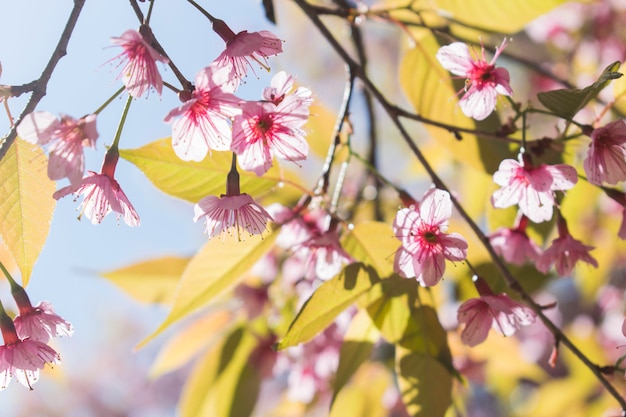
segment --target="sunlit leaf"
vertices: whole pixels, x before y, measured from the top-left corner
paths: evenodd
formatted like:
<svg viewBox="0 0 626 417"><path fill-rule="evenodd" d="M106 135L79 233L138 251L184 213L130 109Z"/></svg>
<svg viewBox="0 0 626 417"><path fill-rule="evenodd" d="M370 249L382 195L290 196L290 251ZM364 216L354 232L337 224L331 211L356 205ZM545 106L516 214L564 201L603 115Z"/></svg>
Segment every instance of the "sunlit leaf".
<svg viewBox="0 0 626 417"><path fill-rule="evenodd" d="M0 177L2 181L0 188L0 234L3 244L7 247L21 272L22 285L26 286L29 282L33 267L44 245L47 238L56 201L51 197L55 190L55 183L48 178L47 171L47 159L39 146L28 143L18 138L10 148L0 163Z"/></svg>
<svg viewBox="0 0 626 417"><path fill-rule="evenodd" d="M332 140L335 140L332 136L336 120L337 115L333 113L325 106L316 100L310 107L310 115L305 128L308 133L307 140L310 146L311 152L321 158L325 158Z"/></svg>
<svg viewBox="0 0 626 417"><path fill-rule="evenodd" d="M267 232L262 236L257 235L246 237L246 241L237 241L233 238L217 239L209 240L191 260L184 272L177 288L172 309L168 316L156 331L141 342L138 347L143 346L171 325L210 303L216 297L243 279L244 275L272 246L278 233Z"/></svg>
<svg viewBox="0 0 626 417"><path fill-rule="evenodd" d="M417 41L417 45L406 53L400 67L400 80L402 88L417 114L432 120L461 128L476 129L476 123L464 115L459 107L455 89L453 88L451 75L438 62L435 57L440 45L434 36L429 33L421 36ZM461 133L461 140L457 139L454 134L444 129L426 124L425 126L436 142L445 147L457 161L487 172L494 172L501 160L509 156L508 145L501 142L490 140L482 140L471 134ZM490 121L481 122L485 128ZM492 129L497 127L497 122L493 123Z"/></svg>
<svg viewBox="0 0 626 417"><path fill-rule="evenodd" d="M381 400L389 390L392 384L391 375L384 365L377 363L365 363L358 371L352 380L353 381L340 392L331 410L329 417L385 417L389 416L389 411L386 405Z"/></svg>
<svg viewBox="0 0 626 417"><path fill-rule="evenodd" d="M626 114L626 77L621 77L612 82L613 87L614 103L614 107L618 110L623 114ZM626 65L622 64L619 70L622 73L626 71Z"/></svg>
<svg viewBox="0 0 626 417"><path fill-rule="evenodd" d="M169 256L160 258L140 262L120 269L99 273L104 277L108 279L137 301L149 303L154 303L169 304L173 301L175 290L184 270L189 262L189 258L182 258Z"/></svg>
<svg viewBox="0 0 626 417"><path fill-rule="evenodd" d="M400 245L400 241L394 237L393 232L389 224L380 222L365 222L356 225L345 237L342 242L344 248L353 258L357 259L361 262L374 268L380 277L386 277L393 273L393 260L395 253Z"/></svg>
<svg viewBox="0 0 626 417"><path fill-rule="evenodd" d="M196 366L192 372L183 389L179 406L179 416L184 417L246 417L250 416L256 403L260 385L260 376L257 371L249 361L250 356L257 344L257 338L243 328L238 328L226 338L223 343L219 344L209 351Z"/></svg>
<svg viewBox="0 0 626 417"><path fill-rule="evenodd" d="M331 404L333 404L338 394L362 364L369 358L375 343L379 340L380 334L365 310L360 310L353 318L344 337L340 350L340 354L338 368L335 376L333 398Z"/></svg>
<svg viewBox="0 0 626 417"><path fill-rule="evenodd" d="M204 348L210 344L214 339L222 335L223 331L227 328L227 324L232 320L232 313L226 310L217 310L194 321L190 325L176 333L160 350L149 372L150 378L155 378L179 368L187 363Z"/></svg>
<svg viewBox="0 0 626 417"><path fill-rule="evenodd" d="M622 77L622 73L616 72L620 66L620 62L616 61L605 68L596 82L582 89L561 89L544 92L539 93L537 97L544 106L559 116L565 119L571 119L606 87L610 81Z"/></svg>
<svg viewBox="0 0 626 417"><path fill-rule="evenodd" d="M566 2L566 0L497 0L493 1L475 0L436 0L435 4L439 12L449 16L456 20L472 26L477 26L492 31L512 34L517 32L533 20L557 6Z"/></svg>
<svg viewBox="0 0 626 417"><path fill-rule="evenodd" d="M232 154L228 152L213 152L213 156L208 156L201 162L183 161L175 154L171 145L171 138L165 138L150 143L140 148L128 150L120 150L121 157L136 165L157 188L167 194L195 203L207 195L222 195L225 191L226 176L230 169ZM258 177L252 172L240 171L241 191L253 195L257 195L270 189L280 182L279 168L275 166L262 177Z"/></svg>
<svg viewBox="0 0 626 417"><path fill-rule="evenodd" d="M308 300L304 304L291 324L287 332L277 346L279 350L308 341L332 323L337 316L370 289L372 285L378 281L378 277L372 268L359 264L350 264L342 272L318 287Z"/></svg>
<svg viewBox="0 0 626 417"><path fill-rule="evenodd" d="M396 368L398 375L398 383L401 395L410 416L415 417L443 417L451 403L452 383L452 375L440 362L430 356L398 348L396 354Z"/></svg>

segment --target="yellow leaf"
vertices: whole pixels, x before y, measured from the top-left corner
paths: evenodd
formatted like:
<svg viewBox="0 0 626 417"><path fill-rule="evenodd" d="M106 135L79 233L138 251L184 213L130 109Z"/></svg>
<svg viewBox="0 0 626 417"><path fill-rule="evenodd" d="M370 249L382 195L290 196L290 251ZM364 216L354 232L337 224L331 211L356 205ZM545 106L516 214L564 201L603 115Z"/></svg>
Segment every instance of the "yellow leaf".
<svg viewBox="0 0 626 417"><path fill-rule="evenodd" d="M47 177L47 159L39 146L30 144L18 138L0 162L0 177L2 181L0 188L0 233L3 242L11 253L21 272L23 287L28 284L35 263L45 243L50 228L50 224L56 202L52 197L55 190L55 183Z"/></svg>
<svg viewBox="0 0 626 417"><path fill-rule="evenodd" d="M359 370L353 379L353 382L344 389L339 395L330 413L330 417L385 417L389 415L389 411L381 400L392 385L392 381L390 373L382 363L366 363Z"/></svg>
<svg viewBox="0 0 626 417"><path fill-rule="evenodd" d="M256 402L260 384L260 376L254 366L249 362L250 356L256 346L257 338L240 326L221 343L210 350L193 370L183 389L179 405L180 417L246 417L250 415Z"/></svg>
<svg viewBox="0 0 626 417"><path fill-rule="evenodd" d="M149 372L150 378L155 378L179 368L188 362L201 350L211 343L216 337L220 336L233 316L231 312L226 310L217 310L192 322L189 326L175 334L160 350Z"/></svg>
<svg viewBox="0 0 626 417"><path fill-rule="evenodd" d="M334 139L332 136L335 124L336 124L336 115L331 112L328 108L314 101L310 108L310 116L305 127L308 132L307 140L313 153L322 159L326 157L330 144Z"/></svg>
<svg viewBox="0 0 626 417"><path fill-rule="evenodd" d="M626 77L621 77L613 82L614 107L616 107L622 114L626 114ZM626 65L622 64L618 72L626 73Z"/></svg>
<svg viewBox="0 0 626 417"><path fill-rule="evenodd" d="M455 90L452 85L451 75L439 64L435 57L440 45L431 33L423 34L417 39L418 45L407 52L401 64L400 73L400 80L403 91L418 114L426 118L461 128L474 129L476 124L461 112ZM508 146L506 143L480 139L473 135L463 133L460 141L447 130L428 125L424 125L437 143L444 146L455 159L474 168L488 172L495 172L500 161L509 156ZM491 123L488 118L483 124Z"/></svg>
<svg viewBox="0 0 626 417"><path fill-rule="evenodd" d="M138 149L120 150L120 156L137 166L155 186L165 193L194 203L209 195L219 195L224 194L227 174L230 170L232 154L228 152L213 152L213 156L208 156L201 162L183 161L175 154L171 145L171 138L164 138L148 144ZM282 181L279 167L274 166L262 177L258 177L253 172L241 171L240 175L241 191L251 195L257 195L270 189Z"/></svg>
<svg viewBox="0 0 626 417"><path fill-rule="evenodd" d="M396 368L398 375L398 383L401 395L409 414L413 417L443 417L451 403L452 385L452 375L440 362L430 356L414 352L398 347L396 353Z"/></svg>
<svg viewBox="0 0 626 417"><path fill-rule="evenodd" d="M185 268L189 262L189 258L182 258L170 256L141 262L123 268L99 274L110 280L137 301L151 303L171 304L173 300L175 290Z"/></svg>
<svg viewBox="0 0 626 417"><path fill-rule="evenodd" d="M435 0L436 7L439 11L449 15L454 19L472 26L477 26L492 31L512 34L518 32L531 21L561 4L567 0L495 0L491 1L479 0Z"/></svg>
<svg viewBox="0 0 626 417"><path fill-rule="evenodd" d="M400 241L394 237L390 224L379 222L365 222L357 225L346 236L342 242L344 249L353 257L361 262L374 268L380 277L385 278L393 273L393 260L396 252L400 245Z"/></svg>
<svg viewBox="0 0 626 417"><path fill-rule="evenodd" d="M337 316L371 288L379 280L373 270L360 264L350 264L341 273L320 285L302 307L291 324L286 334L278 344L278 349L282 349L308 341L332 323Z"/></svg>
<svg viewBox="0 0 626 417"><path fill-rule="evenodd" d="M156 331L141 342L136 348L142 347L171 325L207 305L216 297L232 287L243 278L245 273L271 248L278 233L267 232L262 236L256 235L247 237L245 241L237 241L233 239L220 240L216 239L209 240L191 260L183 273L176 291L172 311Z"/></svg>

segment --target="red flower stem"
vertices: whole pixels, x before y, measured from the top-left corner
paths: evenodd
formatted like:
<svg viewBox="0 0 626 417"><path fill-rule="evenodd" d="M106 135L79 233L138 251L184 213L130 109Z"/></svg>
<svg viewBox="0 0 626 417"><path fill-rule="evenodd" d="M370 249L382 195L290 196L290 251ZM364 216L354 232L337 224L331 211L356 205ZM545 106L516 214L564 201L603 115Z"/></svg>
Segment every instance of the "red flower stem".
<svg viewBox="0 0 626 417"><path fill-rule="evenodd" d="M451 192L450 194L451 201L459 213L480 240L510 288L515 291L536 314L552 334L557 338L595 375L597 379L615 399L623 410L626 410L626 401L616 389L602 373L599 366L591 362L589 358L544 314L543 310L522 287L519 282L512 274L502 260L498 257L486 236L465 210ZM364 85L384 109L398 130L407 145L424 168L437 188L448 191L449 190L428 162L405 128L400 119L407 112L401 112L398 107L390 103L372 82L359 64L355 62L322 21L313 8L304 0L294 0L333 48L355 76L361 79ZM422 121L428 120L416 115L412 119ZM448 126L451 131L461 131L453 126ZM433 123L429 120L425 122L440 126L445 124Z"/></svg>

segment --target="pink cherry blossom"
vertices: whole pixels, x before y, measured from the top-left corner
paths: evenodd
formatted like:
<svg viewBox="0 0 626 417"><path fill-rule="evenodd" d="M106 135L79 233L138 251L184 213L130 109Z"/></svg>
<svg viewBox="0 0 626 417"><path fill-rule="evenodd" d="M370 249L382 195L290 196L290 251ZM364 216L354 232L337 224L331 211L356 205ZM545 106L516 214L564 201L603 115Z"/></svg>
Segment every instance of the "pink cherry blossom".
<svg viewBox="0 0 626 417"><path fill-rule="evenodd" d="M96 128L96 114L91 114L83 117L78 120L63 114L59 120L49 112L35 112L26 115L17 129L18 135L23 139L29 142L47 146L50 153L48 168L48 176L53 180L68 178L73 186L79 186L85 170L84 163L84 147L94 147L98 136Z"/></svg>
<svg viewBox="0 0 626 417"><path fill-rule="evenodd" d="M269 31L252 32L242 31L236 34L228 27L224 21L216 19L213 22L213 30L220 35L226 43L226 49L216 58L215 63L221 67L227 68L229 72L229 77L236 88L242 78L246 76L248 68L254 69L250 59L256 62L263 68L270 70L267 61L267 57L276 55L282 52L282 41Z"/></svg>
<svg viewBox="0 0 626 417"><path fill-rule="evenodd" d="M20 308L20 314L14 318L14 323L19 337L23 339L27 338L45 343L49 341L51 337L55 337L65 335L70 337L73 333L73 326L54 312L52 305L48 302L42 301L36 307L24 308Z"/></svg>
<svg viewBox="0 0 626 417"><path fill-rule="evenodd" d="M151 30L146 26L141 26L140 31L132 30L127 30L119 37L115 37L111 38L113 44L123 47L123 52L115 58L120 60L120 65L124 65L120 75L127 90L130 95L136 98L140 97L152 87L156 90L159 95L162 93L163 82L156 65L156 60L165 64L169 63L169 59L156 51L145 38L151 39L152 35ZM145 32L145 36L141 34Z"/></svg>
<svg viewBox="0 0 626 417"><path fill-rule="evenodd" d="M495 208L506 208L517 204L525 216L535 223L551 220L555 203L554 191L571 189L578 181L576 169L566 164L532 166L529 155L523 154L520 162L510 159L503 160L500 164L498 171L493 176L494 182L502 187L494 192L492 196L492 203Z"/></svg>
<svg viewBox="0 0 626 417"><path fill-rule="evenodd" d="M88 171L87 175L82 181L78 188L65 187L54 193L53 197L57 200L71 193L79 195L83 194L84 199L80 206L81 214L85 214L90 221L94 224L100 224L105 216L111 212L117 213L117 218L123 217L125 223L129 226L138 226L140 222L139 216L116 180L108 174L98 174L92 171Z"/></svg>
<svg viewBox="0 0 626 417"><path fill-rule="evenodd" d="M505 261L517 265L522 265L528 262L534 262L541 256L541 250L537 244L529 238L525 230L528 219L524 215L519 226L514 228L507 228L503 227L488 235L491 244L495 252L499 255L503 257Z"/></svg>
<svg viewBox="0 0 626 417"><path fill-rule="evenodd" d="M241 240L241 234L244 230L251 235L261 235L266 229L267 221L272 219L265 209L255 202L253 198L247 194L243 193L238 195L223 195L219 198L215 196L208 196L199 201L194 207L194 223L204 217L206 221L206 232L209 236L209 238L227 233L231 234L233 229L238 239Z"/></svg>
<svg viewBox="0 0 626 417"><path fill-rule="evenodd" d="M343 248L339 240L338 222L334 220L328 212L320 208L313 209L302 213L295 213L290 209L273 204L269 209L276 221L282 225L276 243L281 247L288 249L296 256L304 260L304 274L306 279L314 279L327 280L338 274L343 267L355 261Z"/></svg>
<svg viewBox="0 0 626 417"><path fill-rule="evenodd" d="M32 385L39 379L39 370L44 368L46 363L52 364L56 364L60 363L60 357L56 351L41 341L19 338L12 320L6 313L0 303L0 328L4 341L4 345L0 346L0 390L6 388L14 375L20 383L32 390Z"/></svg>
<svg viewBox="0 0 626 417"><path fill-rule="evenodd" d="M259 176L263 175L273 164L272 160L274 156L291 161L298 161L306 159L310 148L305 138L306 134L302 127L308 118L308 111L304 115L302 102L296 95L291 95L284 98L278 106L271 102L246 102L242 107L242 114L235 117L233 121L233 141L231 147L232 151L238 154L240 166L245 170L253 171Z"/></svg>
<svg viewBox="0 0 626 417"><path fill-rule="evenodd" d="M444 68L456 75L466 78L465 92L459 103L464 114L477 120L483 120L495 110L498 94L510 96L514 93L509 85L510 77L508 71L503 68L498 68L494 66L495 61L507 44L506 39L496 51L492 60L488 63L485 57L484 46L482 50L482 58L477 59L473 58L467 45L461 42L457 42L441 47L435 56Z"/></svg>
<svg viewBox="0 0 626 417"><path fill-rule="evenodd" d="M553 240L550 247L544 251L537 263L537 269L545 273L547 273L553 263L559 276L569 276L579 260L587 263L597 268L599 263L588 253L595 247L583 244L582 242L573 238L569 232L565 220L561 218L558 223L559 237Z"/></svg>
<svg viewBox="0 0 626 417"><path fill-rule="evenodd" d="M461 342L469 346L475 346L481 343L486 339L491 328L497 330L504 336L511 336L522 326L527 326L533 323L536 317L535 313L527 307L513 300L506 294L495 295L481 278L475 277L475 282L481 297L467 300L459 307L457 314L458 323L466 325L461 333Z"/></svg>
<svg viewBox="0 0 626 417"><path fill-rule="evenodd" d="M195 88L190 97L180 106L170 111L165 118L166 123L179 116L172 124L172 146L177 156L186 161L202 161L211 150L222 151L230 150L232 135L230 118L240 113L239 104L241 100L232 94L234 87L228 83L228 72L213 65L205 68L198 73L195 80Z"/></svg>
<svg viewBox="0 0 626 417"><path fill-rule="evenodd" d="M292 113L301 113L308 116L309 112L308 108L313 101L311 91L305 87L298 87L292 93L294 82L294 78L283 71L279 71L272 79L269 87L266 87L263 92L263 98L279 106L287 96L296 96L300 101L300 106L294 105L291 110Z"/></svg>
<svg viewBox="0 0 626 417"><path fill-rule="evenodd" d="M587 156L584 161L584 168L589 182L599 185L603 183L614 184L626 180L626 123L622 120L618 120L604 126L593 130L591 134L591 142Z"/></svg>
<svg viewBox="0 0 626 417"><path fill-rule="evenodd" d="M452 207L449 193L432 187L424 196L418 208L412 207L399 210L394 220L393 225L394 234L402 243L395 256L394 265L394 270L401 275L408 278L415 277L422 286L435 286L445 273L445 260L456 261L461 261L466 258L468 245L465 239L457 233L446 234Z"/></svg>

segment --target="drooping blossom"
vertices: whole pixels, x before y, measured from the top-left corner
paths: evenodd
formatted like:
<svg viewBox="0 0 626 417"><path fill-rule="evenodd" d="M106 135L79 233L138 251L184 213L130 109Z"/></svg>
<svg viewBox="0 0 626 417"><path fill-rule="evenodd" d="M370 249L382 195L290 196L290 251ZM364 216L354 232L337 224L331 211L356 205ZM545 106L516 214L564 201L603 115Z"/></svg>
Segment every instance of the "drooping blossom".
<svg viewBox="0 0 626 417"><path fill-rule="evenodd" d="M13 320L18 336L22 339L28 338L34 340L46 343L51 339L49 338L65 335L70 337L73 333L73 328L71 324L59 316L55 313L51 304L44 301L33 307L27 294L23 287L18 284L12 277L6 276L10 283L12 295L19 309L19 314Z"/></svg>
<svg viewBox="0 0 626 417"><path fill-rule="evenodd" d="M78 195L83 195L84 199L80 206L81 214L85 214L92 224L97 224L101 223L105 216L111 212L117 213L117 219L123 217L125 223L129 226L138 226L140 222L139 216L116 180L114 176L115 168L119 155L116 148L111 147L107 153L100 174L92 171L88 171L87 176L84 177L78 188L66 187L60 189L52 195L57 200L71 193Z"/></svg>
<svg viewBox="0 0 626 417"><path fill-rule="evenodd" d="M241 79L246 76L249 67L254 73L254 68L250 60L254 61L263 68L269 71L267 59L270 56L276 55L282 52L282 41L269 31L252 32L242 31L236 34L228 27L224 21L215 18L212 26L214 31L226 42L226 49L214 60L215 64L228 70L229 78L236 89Z"/></svg>
<svg viewBox="0 0 626 417"><path fill-rule="evenodd" d="M211 195L200 200L194 207L194 222L204 218L206 223L206 232L210 238L228 233L234 233L239 241L241 239L241 235L244 230L250 235L260 235L266 230L267 220L273 220L270 214L249 195L245 193L240 193L239 176L236 165L236 157L233 153L233 159L231 169L227 177L226 188L226 193L219 197Z"/></svg>
<svg viewBox="0 0 626 417"><path fill-rule="evenodd" d="M91 114L78 119L62 114L59 120L49 112L35 112L26 115L17 128L18 135L23 139L29 142L47 146L50 154L48 165L48 175L51 180L58 180L64 178L68 178L71 184L76 187L80 183L85 171L84 162L84 147L94 147L98 136L96 128L96 114Z"/></svg>
<svg viewBox="0 0 626 417"><path fill-rule="evenodd" d="M582 261L591 265L597 268L599 263L588 253L595 248L584 244L582 242L573 238L568 229L565 219L559 218L557 225L559 234L558 238L554 239L549 247L543 253L536 265L538 270L547 273L553 264L559 276L566 276L570 275L578 261Z"/></svg>
<svg viewBox="0 0 626 417"><path fill-rule="evenodd" d="M343 248L339 240L339 223L325 210L318 208L297 214L287 208L275 205L270 207L275 221L282 224L281 230L276 242L280 246L289 250L296 256L304 259L304 272L305 278L312 279L328 280L338 274L343 267L355 261Z"/></svg>
<svg viewBox="0 0 626 417"><path fill-rule="evenodd" d="M506 294L494 294L482 278L475 276L474 281L480 297L467 300L459 307L457 314L458 323L466 325L461 333L461 340L464 345L475 346L485 341L491 328L497 330L504 336L512 336L521 326L527 326L533 323L536 317L535 313L529 308L513 300Z"/></svg>
<svg viewBox="0 0 626 417"><path fill-rule="evenodd" d="M299 88L292 94L288 94L292 87L292 80L284 74L278 74L272 81L272 86L264 91L264 97L268 101L250 101L243 104L241 114L236 116L233 121L233 140L231 148L238 156L240 164L243 169L253 171L261 177L273 164L272 160L274 156L291 161L298 161L306 159L310 147L305 139L306 133L302 127L308 119L309 113L308 108L312 101L310 91L305 88Z"/></svg>
<svg viewBox="0 0 626 417"><path fill-rule="evenodd" d="M460 42L455 42L440 48L435 56L445 69L458 76L466 78L466 84L463 96L459 102L460 107L466 116L479 120L483 120L493 112L496 106L498 94L510 96L514 93L509 85L510 77L508 71L503 68L495 66L495 61L507 44L506 38L495 53L491 61L487 63L484 47L482 49L482 58L473 58L468 46Z"/></svg>
<svg viewBox="0 0 626 417"><path fill-rule="evenodd" d="M172 146L177 156L186 161L202 161L211 150L220 151L227 151L231 148L232 135L230 118L240 113L239 104L241 100L232 94L234 87L228 83L229 75L227 70L212 65L205 68L198 73L195 80L195 89L185 97L186 99L182 105L170 111L164 119L168 123L177 118L172 125Z"/></svg>
<svg viewBox="0 0 626 417"><path fill-rule="evenodd" d="M599 185L603 183L614 184L626 180L626 123L622 120L617 120L606 125L606 126L595 129L591 132L591 142L587 156L584 161L584 169L589 182Z"/></svg>
<svg viewBox="0 0 626 417"><path fill-rule="evenodd" d="M502 187L494 192L491 199L494 208L506 208L514 205L518 205L523 214L536 223L551 220L555 200L554 191L571 189L577 182L577 173L575 168L565 164L533 166L529 154L523 153L519 162L513 159L506 159L501 162L498 171L493 175L494 182Z"/></svg>
<svg viewBox="0 0 626 417"><path fill-rule="evenodd" d="M394 256L394 270L399 274L408 278L415 277L422 286L435 286L445 273L445 260L456 261L461 261L466 258L468 245L466 240L457 233L445 234L451 214L452 206L449 193L432 187L424 196L418 207L413 206L399 210L395 217L393 224L394 235L403 243Z"/></svg>
<svg viewBox="0 0 626 417"><path fill-rule="evenodd" d="M157 68L156 62L169 63L169 59L158 52L149 44L152 38L152 32L148 26L142 25L139 31L133 30L127 30L119 37L112 37L111 40L114 44L123 48L123 52L112 60L120 60L119 66L124 65L121 73L118 78L121 78L129 94L135 98L139 98L151 88L152 86L160 96L162 92L163 82L161 76Z"/></svg>
<svg viewBox="0 0 626 417"><path fill-rule="evenodd" d="M0 346L0 390L5 389L9 384L13 376L23 385L32 390L32 385L38 381L39 377L39 370L44 368L46 364L60 364L60 356L56 351L44 343L39 341L28 338L20 339L13 323L2 307L0 307L0 327L3 336L4 344Z"/></svg>
<svg viewBox="0 0 626 417"><path fill-rule="evenodd" d="M541 256L541 250L535 242L529 238L526 232L526 224L529 219L522 215L522 219L517 227L511 228L501 227L494 232L488 235L491 244L495 252L499 255L503 257L506 262L517 265L523 265L527 262L534 262Z"/></svg>

